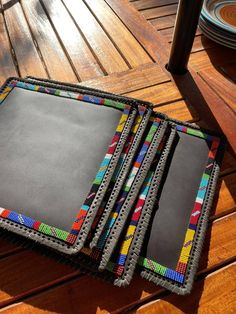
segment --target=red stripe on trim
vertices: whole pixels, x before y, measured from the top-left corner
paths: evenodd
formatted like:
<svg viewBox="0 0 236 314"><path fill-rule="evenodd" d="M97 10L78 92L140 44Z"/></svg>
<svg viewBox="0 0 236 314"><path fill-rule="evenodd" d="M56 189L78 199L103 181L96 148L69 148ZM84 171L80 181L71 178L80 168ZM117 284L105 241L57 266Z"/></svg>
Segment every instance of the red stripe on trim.
<svg viewBox="0 0 236 314"><path fill-rule="evenodd" d="M33 225L33 229L38 230L41 224L41 222L39 221L35 221Z"/></svg>
<svg viewBox="0 0 236 314"><path fill-rule="evenodd" d="M1 213L1 217L6 218L7 218L11 211L6 209Z"/></svg>

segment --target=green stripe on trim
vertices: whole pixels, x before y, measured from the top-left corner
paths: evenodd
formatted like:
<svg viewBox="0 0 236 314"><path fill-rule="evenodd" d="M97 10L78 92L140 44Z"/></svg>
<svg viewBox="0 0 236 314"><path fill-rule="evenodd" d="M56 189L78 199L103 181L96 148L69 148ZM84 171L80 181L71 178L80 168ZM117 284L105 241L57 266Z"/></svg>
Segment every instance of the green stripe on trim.
<svg viewBox="0 0 236 314"><path fill-rule="evenodd" d="M108 99L105 99L104 103L106 103L104 104L110 106L114 107L114 106L119 109L124 109L125 105L125 104L118 102Z"/></svg>
<svg viewBox="0 0 236 314"><path fill-rule="evenodd" d="M47 235L52 236L53 236L60 239L65 241L67 238L69 234L69 233L60 229L51 227L49 225L42 223L41 224L39 228L39 231ZM52 228L54 230L55 234L52 232Z"/></svg>
<svg viewBox="0 0 236 314"><path fill-rule="evenodd" d="M164 276L167 270L167 267L161 265L156 262L153 261L143 257L140 257L138 261L138 263L139 265L144 267L157 273ZM152 268L150 265L150 264L153 266ZM154 271L153 269L154 267Z"/></svg>
<svg viewBox="0 0 236 314"><path fill-rule="evenodd" d="M99 185L102 181L102 179L95 179L93 182L93 184L95 184Z"/></svg>
<svg viewBox="0 0 236 314"><path fill-rule="evenodd" d="M211 175L209 175L205 173L204 173L202 177L204 179L209 180L210 176Z"/></svg>
<svg viewBox="0 0 236 314"><path fill-rule="evenodd" d="M206 139L208 135L198 130L187 128L187 132L188 134L196 136L202 138Z"/></svg>
<svg viewBox="0 0 236 314"><path fill-rule="evenodd" d="M145 141L147 141L151 142L152 139L157 129L157 126L152 126L148 133L147 137L146 137Z"/></svg>

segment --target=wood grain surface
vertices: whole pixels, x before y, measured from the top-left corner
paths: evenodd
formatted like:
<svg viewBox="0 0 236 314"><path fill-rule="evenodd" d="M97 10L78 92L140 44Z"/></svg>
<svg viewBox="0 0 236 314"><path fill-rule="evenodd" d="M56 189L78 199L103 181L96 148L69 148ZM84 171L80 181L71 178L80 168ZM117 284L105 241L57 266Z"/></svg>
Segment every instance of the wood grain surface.
<svg viewBox="0 0 236 314"><path fill-rule="evenodd" d="M49 0L0 0L1 7L0 14L0 80L2 84L7 77L33 75L76 83L153 102L155 110L166 114L173 118L193 122L202 127L212 128L224 133L228 140L205 241L193 290L189 296L181 297L149 282L136 275L128 288L121 289L82 273L78 269L47 256L42 255L36 250L27 249L0 236L0 312L12 314L67 313L126 313L236 313L236 281L235 272L236 250L236 122L235 118L236 88L236 51L221 46L204 37L199 29L196 34L189 65L190 72L184 77L173 76L165 69L172 39L178 1L174 0Z"/></svg>

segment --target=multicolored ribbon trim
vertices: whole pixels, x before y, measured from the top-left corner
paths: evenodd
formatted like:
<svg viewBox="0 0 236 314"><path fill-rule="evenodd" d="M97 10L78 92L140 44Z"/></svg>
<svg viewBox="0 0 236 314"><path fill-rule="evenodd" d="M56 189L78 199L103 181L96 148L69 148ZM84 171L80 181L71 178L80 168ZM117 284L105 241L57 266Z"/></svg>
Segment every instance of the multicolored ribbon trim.
<svg viewBox="0 0 236 314"><path fill-rule="evenodd" d="M90 233L88 237L88 242L91 240L95 230L102 215L109 199L110 194L113 189L115 185L115 183L118 178L128 154L131 148L135 138L135 136L143 119L144 115L146 111L146 107L142 106L139 106L138 110L138 114L133 125L130 133L125 144L122 152L118 160L118 162L107 191L103 201L99 209L92 225Z"/></svg>
<svg viewBox="0 0 236 314"><path fill-rule="evenodd" d="M97 260L100 259L102 251L107 240L111 230L117 218L122 207L134 181L139 170L146 155L153 138L158 129L160 122L160 118L151 118L152 123L148 133L142 146L135 160L134 164L126 181L123 186L119 197L115 205L113 210L110 215L102 233L99 239L96 248L92 249L91 257Z"/></svg>
<svg viewBox="0 0 236 314"><path fill-rule="evenodd" d="M133 240L137 226L144 208L145 203L149 192L154 175L157 165L164 147L165 142L167 137L164 137L159 146L157 150L157 153L146 178L141 189L136 203L132 210L132 215L123 240L122 241L120 246L119 253L116 263L112 264L114 266L108 266L108 268L112 270L116 275L120 277L124 273L125 265L130 247L133 241Z"/></svg>

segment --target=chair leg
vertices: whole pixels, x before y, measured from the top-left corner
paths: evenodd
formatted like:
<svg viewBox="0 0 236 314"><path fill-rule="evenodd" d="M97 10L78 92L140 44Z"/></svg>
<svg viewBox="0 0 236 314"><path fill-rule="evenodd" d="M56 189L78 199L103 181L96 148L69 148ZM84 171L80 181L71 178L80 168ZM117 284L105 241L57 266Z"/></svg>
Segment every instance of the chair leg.
<svg viewBox="0 0 236 314"><path fill-rule="evenodd" d="M176 21L175 24L173 40L167 69L174 74L183 74L187 72L187 66L193 43L203 2L203 0L179 0L179 2Z"/></svg>

